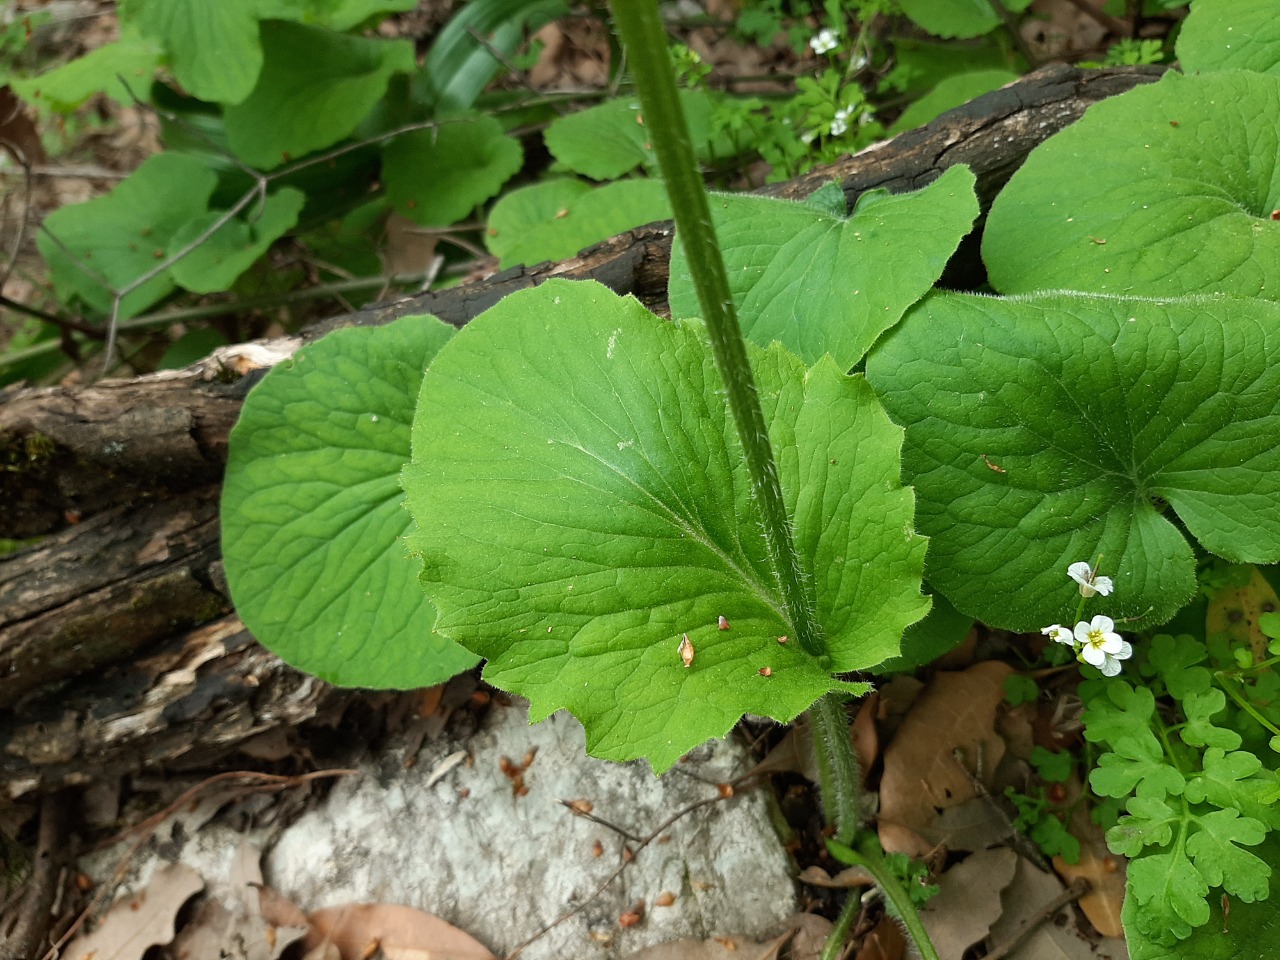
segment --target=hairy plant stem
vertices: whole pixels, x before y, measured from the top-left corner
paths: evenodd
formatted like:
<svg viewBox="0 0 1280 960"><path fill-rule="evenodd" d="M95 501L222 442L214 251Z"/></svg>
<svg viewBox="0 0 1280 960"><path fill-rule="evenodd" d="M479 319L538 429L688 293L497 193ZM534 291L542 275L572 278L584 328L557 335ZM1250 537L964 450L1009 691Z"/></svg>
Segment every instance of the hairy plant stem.
<svg viewBox="0 0 1280 960"><path fill-rule="evenodd" d="M636 81L646 126L665 179L678 232L677 241L683 245L718 369L725 386L728 404L740 439L753 493L760 508L767 548L778 577L784 611L802 648L815 657L825 657L820 630L807 594L763 414L711 218L709 204L678 97L657 0L614 0L611 6ZM820 699L809 711L819 763L824 811L843 843L852 843L858 830L860 774L841 697L833 692ZM927 957L933 952L925 936L921 948ZM917 916L916 928L924 936Z"/></svg>
<svg viewBox="0 0 1280 960"><path fill-rule="evenodd" d="M916 946L923 960L939 960L939 956L931 941L907 889L889 865L875 836L868 832L861 839L856 847L835 841L828 841L828 849L838 861L851 866L861 866L870 873L887 899L891 914L903 923L910 938Z"/></svg>
<svg viewBox="0 0 1280 960"><path fill-rule="evenodd" d="M677 240L683 246L719 373L725 385L728 403L742 446L754 497L759 507L769 556L778 575L784 610L802 648L815 658L825 655L821 639L805 590L770 441L711 218L709 204L678 97L664 31L655 0L613 0L612 9L638 87L645 126L650 132L653 147L664 175L678 233Z"/></svg>

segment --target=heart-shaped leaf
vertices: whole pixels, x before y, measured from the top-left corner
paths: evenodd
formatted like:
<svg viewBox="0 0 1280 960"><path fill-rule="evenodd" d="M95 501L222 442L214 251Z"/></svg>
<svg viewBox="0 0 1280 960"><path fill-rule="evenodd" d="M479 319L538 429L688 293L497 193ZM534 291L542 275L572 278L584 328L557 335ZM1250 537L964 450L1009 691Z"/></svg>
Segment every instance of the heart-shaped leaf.
<svg viewBox="0 0 1280 960"><path fill-rule="evenodd" d="M398 473L409 458L410 426L423 371L453 330L432 317L405 317L386 327L337 330L279 365L249 394L232 434L221 511L225 571L238 612L255 637L287 661L330 682L350 686L404 689L438 683L476 663L476 657L432 631L434 611L416 582L417 565L407 557L403 539L412 522L403 506Z"/></svg>
<svg viewBox="0 0 1280 960"><path fill-rule="evenodd" d="M1280 555L1280 307L1266 301L1196 298L1162 301L1056 294L1018 300L942 294L925 299L868 359L867 376L895 420L907 426L903 468L919 499L919 527L931 539L927 578L962 611L995 626L1025 631L1073 617L1079 595L1065 571L1069 563L1102 557L1102 571L1116 582L1104 610L1115 619L1128 615L1148 624L1167 621L1193 593L1194 561L1191 546L1165 512L1166 503L1207 550L1237 562L1274 562ZM1001 590L992 591L992 571L1000 571Z"/></svg>
<svg viewBox="0 0 1280 960"><path fill-rule="evenodd" d="M646 756L658 772L707 738L721 736L745 712L792 719L826 691L844 687L832 674L869 667L897 653L902 630L928 609L918 585L925 543L912 530L912 493L898 485L900 430L889 422L861 377L846 377L828 360L810 369L780 348L751 352L795 538L824 637L822 650L802 650L786 617L715 366L699 327L661 321L632 299L622 299L597 284L553 281L508 297L468 325L440 352L423 382L413 434L413 460L402 477L418 530L409 541L423 558L422 580L439 611L437 629L488 659L486 678L529 698L535 720L566 707L585 724L590 752L613 760Z"/></svg>
<svg viewBox="0 0 1280 960"><path fill-rule="evenodd" d="M562 167L596 180L615 180L643 165L657 174L657 161L637 96L616 99L560 117L549 125L544 135L546 146ZM712 95L703 90L687 90L680 93L681 106L686 118L697 157L702 160L733 152L730 144L713 136L712 118L715 102Z"/></svg>
<svg viewBox="0 0 1280 960"><path fill-rule="evenodd" d="M765 347L775 340L811 364L828 353L840 369L848 370L858 362L882 332L898 322L907 309L932 286L978 214L973 174L964 166L951 168L929 186L910 194L879 197L846 219L816 205L748 195L719 195L712 198L712 211L743 333L752 342ZM678 234L672 256L669 296L673 316L690 317L701 315Z"/></svg>
<svg viewBox="0 0 1280 960"><path fill-rule="evenodd" d="M491 252L500 257L500 268L568 258L588 246L629 229L672 217L664 184L652 179L623 180L594 187L577 179L557 178L508 192L492 208L485 239Z"/></svg>
<svg viewBox="0 0 1280 960"><path fill-rule="evenodd" d="M1036 148L993 203L984 234L983 254L992 284L1004 293L1020 293L1052 288L1156 296L1217 292L1280 299L1280 205L1280 181L1275 122L1280 113L1280 77L1239 71L1191 76L1171 75L1090 107L1083 118Z"/></svg>
<svg viewBox="0 0 1280 960"><path fill-rule="evenodd" d="M1237 69L1280 75L1280 23L1274 0L1195 0L1178 34L1176 51L1183 70L1189 73Z"/></svg>
<svg viewBox="0 0 1280 960"><path fill-rule="evenodd" d="M124 23L138 27L144 34L161 42L169 54L178 80L190 94L204 100L231 104L241 102L253 89L263 63L263 52L259 41L257 0L222 0L213 4L200 0L129 0L121 5L121 18Z"/></svg>
<svg viewBox="0 0 1280 960"><path fill-rule="evenodd" d="M107 195L79 204L62 207L47 216L36 242L50 269L61 300L76 296L105 315L111 308L114 290L122 289L151 271L165 257L168 242L191 221L206 215L208 201L217 183L216 175L199 158L179 153L162 153L151 157ZM121 300L120 318L132 317L169 294L174 288L173 276L166 269Z"/></svg>
<svg viewBox="0 0 1280 960"><path fill-rule="evenodd" d="M247 216L232 218L170 268L174 279L185 288L194 292L205 293L225 290L267 250L273 242L296 224L306 198L301 190L285 187L268 196L259 208L252 208ZM189 222L176 232L166 248L170 256L196 241L224 214L216 210Z"/></svg>
<svg viewBox="0 0 1280 960"><path fill-rule="evenodd" d="M345 35L320 27L280 21L265 21L260 25L264 64L254 89L244 100L226 109L226 132L231 147L242 160L261 169L271 169L291 159L334 144L349 135L383 95L393 73L414 71L416 64L413 47L409 41L373 39Z"/></svg>
<svg viewBox="0 0 1280 960"><path fill-rule="evenodd" d="M446 226L465 219L474 208L497 194L504 183L521 168L524 153L518 140L505 134L500 123L492 117L476 115L464 118L454 118L436 128L407 133L392 140L383 148L383 177L388 193L398 212L419 224L429 226Z"/></svg>

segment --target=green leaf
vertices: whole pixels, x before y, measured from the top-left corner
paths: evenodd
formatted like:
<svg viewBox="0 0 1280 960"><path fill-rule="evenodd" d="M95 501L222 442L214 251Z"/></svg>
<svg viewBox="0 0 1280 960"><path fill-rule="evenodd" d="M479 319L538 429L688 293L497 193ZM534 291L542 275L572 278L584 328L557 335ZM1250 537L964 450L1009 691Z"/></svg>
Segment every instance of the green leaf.
<svg viewBox="0 0 1280 960"><path fill-rule="evenodd" d="M641 166L657 171L657 163L637 97L631 96L613 100L557 118L544 133L545 144L557 161L569 170L596 180L615 180ZM690 89L679 94L697 156L701 161L717 155L717 146L712 137L713 96L706 91Z"/></svg>
<svg viewBox="0 0 1280 960"><path fill-rule="evenodd" d="M1241 845L1248 846L1259 844L1267 832L1262 822L1242 816L1234 809L1212 811L1198 816L1196 820L1198 829L1187 840L1186 849L1196 868L1210 885L1222 887L1229 894L1248 903L1267 897L1271 868L1251 852L1241 849Z"/></svg>
<svg viewBox="0 0 1280 960"><path fill-rule="evenodd" d="M407 557L403 540L411 526L397 477L410 456L410 426L422 373L453 330L431 317L405 317L387 327L337 330L278 365L250 394L231 436L221 512L224 562L236 609L254 636L288 662L327 681L348 686L404 689L438 683L476 663L476 658L433 631L434 611L416 582L417 565Z"/></svg>
<svg viewBox="0 0 1280 960"><path fill-rule="evenodd" d="M1251 903L1226 898L1230 913L1224 916L1222 906L1225 898L1209 897L1210 914L1206 923L1191 933L1189 938L1169 947L1167 938L1153 938L1136 929L1145 909L1139 906L1136 897L1126 895L1122 916L1126 934L1126 942L1131 960L1269 960L1280 941L1280 913L1276 912L1274 896L1268 900ZM1271 833L1256 852L1268 864L1280 864L1280 838ZM1276 875L1273 870L1271 884L1276 885Z"/></svg>
<svg viewBox="0 0 1280 960"><path fill-rule="evenodd" d="M664 185L660 181L648 179L623 180L593 188L577 179L558 178L510 191L495 203L489 218L486 240L490 251L499 257L502 270L520 263L533 264L548 260L562 260L595 243L642 225L671 218L671 212Z"/></svg>
<svg viewBox="0 0 1280 960"><path fill-rule="evenodd" d="M477 115L460 120L445 122L436 128L409 132L388 142L383 149L383 178L389 196L398 212L423 226L447 226L465 219L475 208L497 194L504 183L521 168L524 153L518 140L505 134L500 123L491 117Z"/></svg>
<svg viewBox="0 0 1280 960"><path fill-rule="evenodd" d="M1131 858L1139 856L1144 846L1166 846L1172 841L1174 827L1179 827L1184 818L1181 812L1176 813L1162 798L1151 796L1137 796L1128 800L1126 807L1128 814L1106 832L1106 841L1111 851Z"/></svg>
<svg viewBox="0 0 1280 960"><path fill-rule="evenodd" d="M1275 804L1278 784L1276 773L1263 769L1261 761L1252 753L1241 751L1226 753L1223 749L1211 747L1204 752L1202 773L1190 779L1185 790L1186 799L1193 803L1207 802L1219 808L1234 808L1247 817L1261 821L1273 830L1280 829L1280 809Z"/></svg>
<svg viewBox="0 0 1280 960"><path fill-rule="evenodd" d="M908 106L889 130L887 134L892 135L924 125L943 113L969 102L975 98L1019 79L1019 74L1005 69L979 70L954 74L945 78L928 93Z"/></svg>
<svg viewBox="0 0 1280 960"><path fill-rule="evenodd" d="M1164 297L1204 291L1280 299L1280 224L1271 218L1280 205L1280 164L1259 160L1276 156L1272 118L1280 114L1280 77L1232 71L1188 77L1168 73L1160 81L1093 105L1084 117L1036 148L993 203L984 235L983 252L992 285L1007 294L1059 288Z"/></svg>
<svg viewBox="0 0 1280 960"><path fill-rule="evenodd" d="M235 216L171 268L172 275L178 284L195 293L210 293L229 289L240 275L269 248L272 243L295 225L306 198L301 191L286 187L269 196L249 221ZM167 246L167 254L171 256L196 240L222 216L222 212L213 211L187 224L176 232Z"/></svg>
<svg viewBox="0 0 1280 960"><path fill-rule="evenodd" d="M264 21L260 27L265 63L256 85L246 99L226 109L227 138L233 150L247 164L269 170L289 160L332 145L348 136L381 98L393 73L414 71L416 65L412 43L405 40L385 40L348 36L323 28L280 21Z"/></svg>
<svg viewBox="0 0 1280 960"><path fill-rule="evenodd" d="M973 625L973 618L961 614L940 594L931 595L931 606L927 616L907 628L902 637L900 654L887 660L875 667L873 672L879 675L912 671L931 663L963 642ZM1033 690L1027 699L1034 699L1038 692L1033 680L1024 677Z"/></svg>
<svg viewBox="0 0 1280 960"><path fill-rule="evenodd" d="M1085 739L1093 743L1116 744L1126 738L1143 739L1151 734L1149 722L1154 713L1155 698L1147 687L1134 687L1122 680L1113 678L1102 681L1089 681L1081 685L1080 694L1085 706Z"/></svg>
<svg viewBox="0 0 1280 960"><path fill-rule="evenodd" d="M390 13L412 10L417 4L417 0L257 0L257 14L262 19L282 19L323 26L339 32L347 31L373 18Z"/></svg>
<svg viewBox="0 0 1280 960"><path fill-rule="evenodd" d="M898 482L899 430L887 421L861 377L846 377L827 361L810 370L783 350L751 351L799 556L804 559L825 647L817 656L801 649L787 619L712 356L697 325L668 323L596 284L552 281L510 296L470 323L437 357L423 384L413 433L414 458L402 477L419 533L410 540L424 561L423 582L440 612L437 628L487 659L487 679L529 698L534 720L566 707L585 724L590 752L613 760L646 756L659 773L696 744L724 734L745 711L790 720L828 690L847 688L831 675L874 665L895 653L903 629L928 609L918 581L924 545L911 528L912 496ZM687 634L695 657L686 667L678 649Z"/></svg>
<svg viewBox="0 0 1280 960"><path fill-rule="evenodd" d="M247 97L258 79L263 63L263 50L259 40L256 0L219 0L211 3L206 0L128 0L122 7L122 19L125 24L135 25L146 35L157 39L167 51L176 77L188 93L203 100L231 104L239 103Z"/></svg>
<svg viewBox="0 0 1280 960"><path fill-rule="evenodd" d="M1176 849L1167 853L1151 854L1131 860L1128 864L1126 901L1131 897L1139 910L1134 911L1137 929L1150 936L1154 933L1163 934L1167 942L1168 936L1184 940L1193 929L1206 923L1211 913L1205 900L1210 888L1184 853Z"/></svg>
<svg viewBox="0 0 1280 960"><path fill-rule="evenodd" d="M81 204L62 207L47 216L36 243L50 268L59 297L64 303L75 295L104 315L110 311L113 297L112 288L119 290L148 273L164 258L170 239L190 221L204 215L217 178L199 159L184 154L164 153L152 156L107 195ZM170 271L164 271L122 299L120 318L132 317L168 295L175 287ZM77 257L94 275L87 273L77 265Z"/></svg>
<svg viewBox="0 0 1280 960"><path fill-rule="evenodd" d="M1195 0L1179 32L1176 47L1177 56L1184 71L1189 73L1239 69L1280 75L1280 23L1277 19L1274 0Z"/></svg>
<svg viewBox="0 0 1280 960"><path fill-rule="evenodd" d="M1070 750L1052 751L1037 745L1031 752L1029 759L1039 776L1047 782L1056 783L1066 783L1070 778L1075 766L1075 758Z"/></svg>
<svg viewBox="0 0 1280 960"><path fill-rule="evenodd" d="M914 193L886 197L847 218L834 217L810 205L757 196L721 195L712 197L712 210L744 336L763 347L776 340L811 364L827 353L842 370L857 363L883 331L895 325L907 309L931 287L978 213L973 174L965 167L951 167L935 182ZM691 317L701 314L678 233L672 256L669 298L674 317Z"/></svg>
<svg viewBox="0 0 1280 960"><path fill-rule="evenodd" d="M439 116L470 109L503 64L500 58L514 54L528 33L533 33L545 24L568 13L568 4L562 0L471 0L460 8L435 38L417 77L422 105Z"/></svg>
<svg viewBox="0 0 1280 960"><path fill-rule="evenodd" d="M96 93L101 92L118 103L130 106L137 100L148 100L153 75L162 57L162 50L155 41L143 37L127 24L121 26L121 37L117 42L105 44L59 67L30 78L10 77L9 84L17 95L28 103L65 113L75 110Z"/></svg>
<svg viewBox="0 0 1280 960"><path fill-rule="evenodd" d="M972 38L991 32L1001 25L1000 17L990 0L901 0L902 12L915 23L929 33L942 38ZM1011 12L1020 12L1030 5L1031 0L1005 0L1004 7Z"/></svg>
<svg viewBox="0 0 1280 960"><path fill-rule="evenodd" d="M1010 299L940 294L923 300L868 358L867 375L895 421L907 425L903 467L919 498L918 524L931 541L927 578L960 610L993 626L1029 631L1071 616L1080 597L1065 572L1070 563L1102 555L1116 586L1107 613L1148 623L1164 623L1194 594L1194 555L1182 532L1163 514L1165 502L1207 550L1236 561L1271 562L1280 552L1280 372L1280 307L1267 302L1224 299L1136 300L1069 294Z"/></svg>
<svg viewBox="0 0 1280 960"><path fill-rule="evenodd" d="M1177 769L1170 765L1161 746L1153 735L1136 737L1124 737L1112 745L1112 751L1102 754L1096 767L1089 776L1089 785L1101 796L1124 798L1135 792L1138 796L1161 798L1167 795L1179 795L1183 790L1186 780Z"/></svg>
<svg viewBox="0 0 1280 960"><path fill-rule="evenodd" d="M1184 634L1176 636L1162 634L1154 637L1146 659L1164 682L1170 694L1181 701L1190 695L1207 691L1211 684L1211 675L1207 669L1197 666L1208 658L1204 642Z"/></svg>
<svg viewBox="0 0 1280 960"><path fill-rule="evenodd" d="M1180 738L1190 746L1211 746L1231 751L1241 746L1242 738L1236 731L1213 725L1211 718L1226 708L1226 696L1221 690L1216 688L1189 694L1181 702L1187 722L1179 731Z"/></svg>

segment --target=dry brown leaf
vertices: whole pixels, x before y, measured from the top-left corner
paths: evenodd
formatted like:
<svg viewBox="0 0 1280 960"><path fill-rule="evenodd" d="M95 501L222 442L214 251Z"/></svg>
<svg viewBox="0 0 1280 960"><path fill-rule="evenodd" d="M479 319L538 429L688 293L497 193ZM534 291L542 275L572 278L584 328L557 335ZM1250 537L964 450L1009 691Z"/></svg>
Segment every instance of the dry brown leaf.
<svg viewBox="0 0 1280 960"><path fill-rule="evenodd" d="M1082 878L1090 883L1090 890L1080 898L1079 905L1092 925L1105 937L1123 937L1121 915L1125 884L1125 875L1116 857L1107 852L1101 855L1094 851L1086 849L1086 844L1082 841L1080 862L1074 865L1068 864L1059 857L1053 857L1054 868L1060 876L1068 880Z"/></svg>
<svg viewBox="0 0 1280 960"><path fill-rule="evenodd" d="M269 924L276 927L306 927L310 924L306 916L300 908L290 900L272 888L265 885L257 885L259 915Z"/></svg>
<svg viewBox="0 0 1280 960"><path fill-rule="evenodd" d="M801 872L798 877L801 882L828 889L846 889L856 887L867 887L875 885L875 878L863 867L852 867L842 870L833 877L825 870L817 866L810 866Z"/></svg>
<svg viewBox="0 0 1280 960"><path fill-rule="evenodd" d="M823 948L832 930L832 925L830 921L818 915L802 913L794 915L787 920L787 927L794 933L790 942L790 960L819 960Z"/></svg>
<svg viewBox="0 0 1280 960"><path fill-rule="evenodd" d="M943 810L926 833L925 839L935 844L944 846L951 851L978 851L1001 844L1014 833L1009 819L990 796L979 796Z"/></svg>
<svg viewBox="0 0 1280 960"><path fill-rule="evenodd" d="M657 944L628 955L623 960L766 960L777 953L759 953L759 949L769 950L771 946L738 937L722 937L705 940L686 938ZM752 948L756 948L757 952L752 952Z"/></svg>
<svg viewBox="0 0 1280 960"><path fill-rule="evenodd" d="M1065 887L1055 874L1040 870L1026 858L1019 858L1014 880L1005 890L1002 899L1005 911L992 927L990 934L993 950L1011 947L1003 956L1004 960L1119 960L1119 956L1106 946L1116 941L1105 941L1097 947L1082 936L1076 926L1074 912L1067 904L1051 911L1047 909L1063 894Z"/></svg>
<svg viewBox="0 0 1280 960"><path fill-rule="evenodd" d="M879 692L874 692L862 701L850 731L856 755L864 780L879 755L880 744L876 720L879 710Z"/></svg>
<svg viewBox="0 0 1280 960"><path fill-rule="evenodd" d="M432 950L432 960L495 960L493 953L468 934L437 917L407 906L388 904L354 904L320 910L309 915L311 929L304 940L304 948L311 951L327 939L337 947L341 960L365 960L369 949L376 946L389 956L396 950L402 958L410 955L403 951Z"/></svg>
<svg viewBox="0 0 1280 960"><path fill-rule="evenodd" d="M940 957L959 959L967 948L984 939L1002 912L1001 894L1014 878L1018 856L1007 847L976 852L947 871L938 879L939 893L929 900L920 911L921 918Z"/></svg>
<svg viewBox="0 0 1280 960"><path fill-rule="evenodd" d="M183 864L174 864L156 872L142 891L118 899L107 912L94 933L73 940L64 954L67 960L134 960L141 957L150 946L168 944L174 939L176 915L185 902L204 888L204 880L196 871Z"/></svg>
<svg viewBox="0 0 1280 960"><path fill-rule="evenodd" d="M818 779L817 763L812 744L812 738L808 725L803 722L797 722L767 754L760 762L747 773L745 777L756 777L785 772L797 773L816 783Z"/></svg>
<svg viewBox="0 0 1280 960"><path fill-rule="evenodd" d="M1125 872L1121 859L1110 853L1106 846L1102 829L1092 822L1084 805L1076 808L1069 825L1071 834L1079 840L1081 851L1079 863L1074 865L1068 864L1059 857L1053 857L1053 865L1056 872L1068 882L1080 877L1089 883L1090 889L1079 900L1079 906L1095 929L1105 937L1122 937L1121 912L1125 888Z"/></svg>
<svg viewBox="0 0 1280 960"><path fill-rule="evenodd" d="M903 960L907 955L907 943L898 923L887 916L882 918L875 928L866 936L855 960Z"/></svg>
<svg viewBox="0 0 1280 960"><path fill-rule="evenodd" d="M881 843L892 852L898 850L884 830L885 822L923 833L935 821L938 811L964 802L979 794L973 780L976 776L986 782L1004 754L1004 742L994 730L997 711L1004 698L1004 680L1013 668L999 661L984 661L958 673L938 672L916 700L884 753L884 771L880 788Z"/></svg>
<svg viewBox="0 0 1280 960"><path fill-rule="evenodd" d="M1269 639L1261 630L1258 619L1262 613L1280 608L1280 599L1270 584L1257 569L1253 568L1250 582L1243 587L1222 589L1209 603L1206 618L1206 629L1209 636L1226 633L1235 644L1250 647L1256 662L1266 659Z"/></svg>

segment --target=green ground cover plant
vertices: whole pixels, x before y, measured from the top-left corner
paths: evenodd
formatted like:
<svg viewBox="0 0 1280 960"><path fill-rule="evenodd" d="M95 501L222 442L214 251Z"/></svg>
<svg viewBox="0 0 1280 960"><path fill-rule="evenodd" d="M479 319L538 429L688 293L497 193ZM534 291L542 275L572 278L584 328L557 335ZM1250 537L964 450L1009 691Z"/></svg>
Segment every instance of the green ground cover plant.
<svg viewBox="0 0 1280 960"><path fill-rule="evenodd" d="M648 758L656 773L748 712L788 721L810 708L826 755L824 779L837 859L869 864L927 956L932 956L908 895L859 825L842 738L839 700L904 653L903 635L937 615L1049 637L1049 656L1082 663L1086 738L1095 747L1089 781L1112 851L1130 858L1124 923L1132 957L1235 957L1243 943L1271 942L1280 734L1277 616L1263 621L1272 643L1260 654L1209 633L1196 605L1209 557L1270 568L1280 560L1280 316L1267 266L1278 232L1275 131L1248 120L1273 114L1272 76L1235 69L1218 21L1195 9L1180 39L1201 69L1107 101L1036 151L997 201L983 238L993 284L1011 297L928 291L978 212L970 173L957 167L914 195L863 197L851 213L833 188L802 204L747 197L716 198L703 222L681 184L694 183L694 139L665 137L662 114L679 115L664 51L640 84L658 162L681 201L668 322L596 285L552 281L508 298L454 335L418 317L325 349L326 340L276 369L252 395L234 432L223 511L227 574L245 623L289 660L340 683L441 679L472 655L485 658L487 680L530 698L534 720L565 707L585 724L590 752L613 759ZM1061 821L1024 796L1026 824L1057 852L1071 852ZM329 412L319 405L343 380L386 394L369 415L354 394ZM259 440L280 429L309 436L296 458L256 453ZM1086 141L1104 176L1066 180L1058 174ZM435 615L414 591L377 592L416 573ZM1253 46L1250 68L1272 69L1280 49ZM1200 0L1219 15L1251 15L1251 4ZM382 603L411 629L390 632L373 618ZM398 473L412 523L395 512ZM351 563L357 546L368 554L368 578ZM319 467L326 456L367 483ZM1197 150L1162 148L1184 133ZM729 273L716 265L712 221ZM1047 781L1067 773L1043 756ZM1222 898L1234 904L1224 934Z"/></svg>
<svg viewBox="0 0 1280 960"><path fill-rule="evenodd" d="M95 97L154 110L165 148L103 197L55 210L36 236L58 309L31 309L0 355L0 383L55 376L68 358L114 360L122 336L126 360L137 369L182 366L235 335L254 332L231 322L237 302L269 307L336 293L360 301L387 285L375 250L391 212L444 242L446 274L391 278L403 282L442 281L482 246L507 266L563 258L618 232L670 216L636 95L619 74L597 106L557 115L571 99L492 85L495 78L516 77L538 54L528 35L571 10L566 0L472 0L461 7L425 50L375 29L414 8L414 0L236 0L213 9L198 0L126 0L118 5L119 39L49 70L19 60L6 80L24 102L42 112L47 131L76 122ZM830 0L810 10L777 0L745 0L740 18L720 29L765 45L784 35L805 67L772 94L742 95L709 87L710 67L685 45L676 51L698 162L727 182L756 157L768 162L768 179L783 180L879 140L897 113L896 132L1012 80L1032 64L1018 46L1025 3L1005 4L1005 17L983 0L964 4L886 0ZM0 50L18 43L42 22L39 14L13 21L0 35ZM529 129L540 129L552 162L545 170L525 153ZM189 325L188 338L169 350L150 349L175 322ZM272 267L271 251L302 251L307 266ZM220 329L199 324L220 315Z"/></svg>

